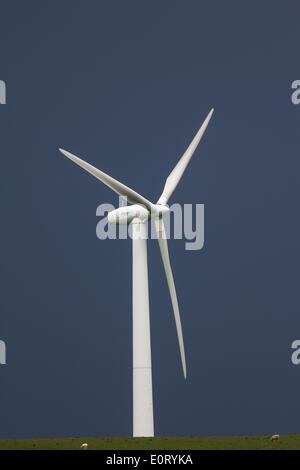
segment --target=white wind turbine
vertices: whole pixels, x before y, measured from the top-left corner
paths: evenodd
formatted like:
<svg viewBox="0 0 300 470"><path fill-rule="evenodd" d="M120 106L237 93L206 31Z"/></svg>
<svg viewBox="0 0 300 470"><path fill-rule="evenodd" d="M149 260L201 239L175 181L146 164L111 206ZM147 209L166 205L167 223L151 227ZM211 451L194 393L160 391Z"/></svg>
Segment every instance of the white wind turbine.
<svg viewBox="0 0 300 470"><path fill-rule="evenodd" d="M64 155L97 178L121 196L126 197L131 206L125 207L120 207L108 214L108 222L118 224L132 224L132 242L133 246L132 255L133 268L132 283L133 333L133 436L154 436L152 385L151 350L150 335L147 248L146 240L147 236L146 224L150 219L154 218L160 250L169 288L174 314L179 344L183 373L186 379L186 365L182 330L177 298L173 276L170 263L166 235L162 216L169 211L167 204L170 197L176 188L210 120L214 110L212 109L186 151L166 180L163 192L156 204L151 202L125 185L65 150L59 149Z"/></svg>

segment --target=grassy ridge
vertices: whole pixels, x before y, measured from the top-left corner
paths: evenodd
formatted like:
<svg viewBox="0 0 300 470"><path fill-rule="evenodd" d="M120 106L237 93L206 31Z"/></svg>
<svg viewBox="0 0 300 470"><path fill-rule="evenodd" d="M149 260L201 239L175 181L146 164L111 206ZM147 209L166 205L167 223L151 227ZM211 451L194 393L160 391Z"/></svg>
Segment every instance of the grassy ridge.
<svg viewBox="0 0 300 470"><path fill-rule="evenodd" d="M88 449L91 450L101 449L106 450L208 450L267 450L271 449L292 450L300 450L300 434L282 435L279 441L270 442L270 436L232 437L165 437L143 438L116 437L110 438L73 438L51 439L0 440L0 450L76 450L80 449L80 445L85 442L88 443Z"/></svg>

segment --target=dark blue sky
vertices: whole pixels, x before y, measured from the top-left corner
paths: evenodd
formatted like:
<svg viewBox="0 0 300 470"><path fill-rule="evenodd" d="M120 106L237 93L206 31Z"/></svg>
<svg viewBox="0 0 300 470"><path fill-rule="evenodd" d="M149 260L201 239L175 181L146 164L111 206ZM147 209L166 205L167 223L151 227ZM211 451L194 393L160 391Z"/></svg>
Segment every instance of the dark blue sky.
<svg viewBox="0 0 300 470"><path fill-rule="evenodd" d="M101 241L96 238L96 207L103 202L117 203L117 198L109 189L57 153L58 146L70 150L156 202L166 178L213 105L216 110L207 132L170 203L205 203L205 249L185 252L183 240L170 240L169 248L180 303L187 358L188 380L183 380L171 305L157 243L149 241L149 256L155 424L156 435L231 435L299 432L299 399L300 367L291 365L291 342L300 337L299 304L299 170L299 138L300 106L291 105L291 82L299 78L300 6L298 1L141 1L22 1L1 2L0 57L0 78L7 82L7 106L0 105L1 201L1 299L0 338L7 343L7 365L0 367L0 437L113 436L132 434L131 241Z"/></svg>

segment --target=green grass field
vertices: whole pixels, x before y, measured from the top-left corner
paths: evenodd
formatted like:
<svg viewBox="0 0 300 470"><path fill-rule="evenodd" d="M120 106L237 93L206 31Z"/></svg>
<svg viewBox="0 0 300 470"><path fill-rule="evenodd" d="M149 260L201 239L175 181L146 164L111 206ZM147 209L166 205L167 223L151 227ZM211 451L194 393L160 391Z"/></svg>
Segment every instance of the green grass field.
<svg viewBox="0 0 300 470"><path fill-rule="evenodd" d="M85 442L88 443L88 449L93 450L99 449L108 450L211 450L296 450L300 450L300 434L293 434L280 436L280 440L271 442L269 436L233 437L166 437L144 438L116 438L74 438L52 439L36 439L14 440L0 440L0 450L76 450L80 449L80 445Z"/></svg>

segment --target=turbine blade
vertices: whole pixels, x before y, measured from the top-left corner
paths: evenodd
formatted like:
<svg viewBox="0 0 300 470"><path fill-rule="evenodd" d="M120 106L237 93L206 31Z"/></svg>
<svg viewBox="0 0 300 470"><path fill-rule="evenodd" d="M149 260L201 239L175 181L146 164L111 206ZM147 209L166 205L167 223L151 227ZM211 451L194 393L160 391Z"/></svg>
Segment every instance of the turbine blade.
<svg viewBox="0 0 300 470"><path fill-rule="evenodd" d="M213 113L214 109L212 108L206 118L201 127L195 136L188 148L180 159L175 167L168 177L165 184L163 192L158 201L158 205L159 204L165 205L166 204L176 188L187 166L199 143L204 133Z"/></svg>
<svg viewBox="0 0 300 470"><path fill-rule="evenodd" d="M101 181L115 192L121 196L126 197L129 203L134 204L140 204L144 205L147 209L151 211L152 203L142 196L136 192L120 182L86 162L67 151L62 149L59 149L61 153L78 165L94 176Z"/></svg>
<svg viewBox="0 0 300 470"><path fill-rule="evenodd" d="M169 289L173 309L177 332L182 365L184 377L186 380L186 365L184 345L183 338L182 329L179 310L174 280L170 263L168 248L165 229L163 219L159 218L160 219L155 219L155 223L161 255L165 271Z"/></svg>

